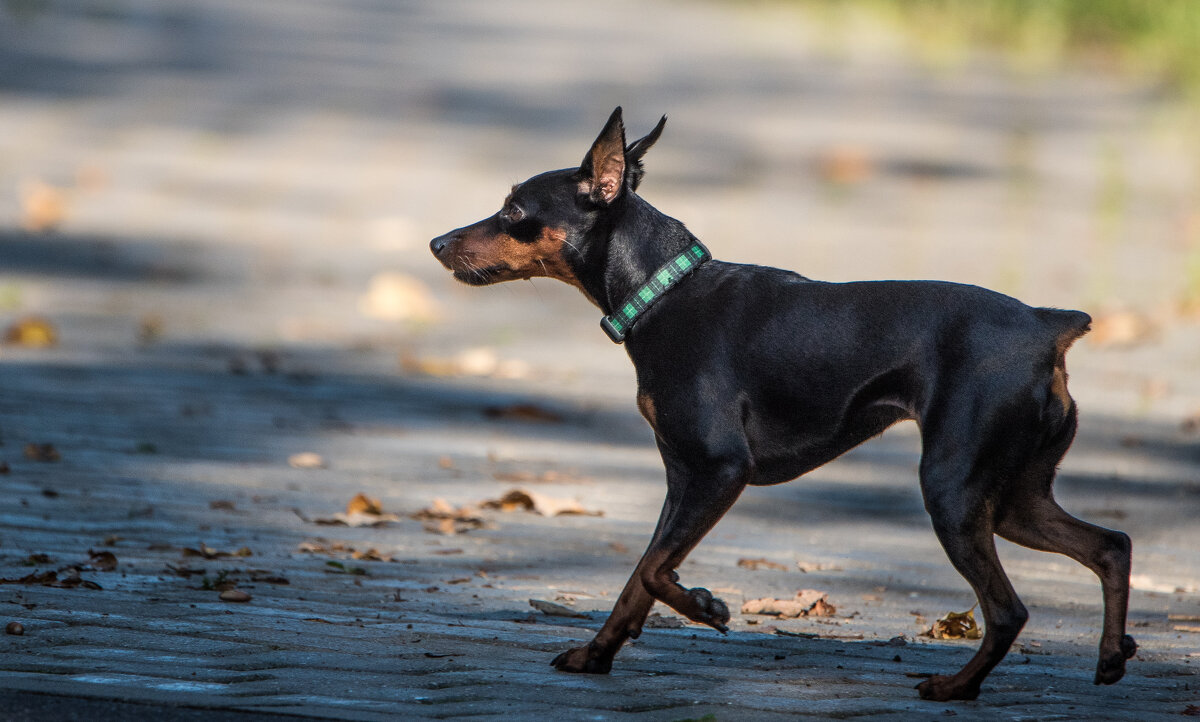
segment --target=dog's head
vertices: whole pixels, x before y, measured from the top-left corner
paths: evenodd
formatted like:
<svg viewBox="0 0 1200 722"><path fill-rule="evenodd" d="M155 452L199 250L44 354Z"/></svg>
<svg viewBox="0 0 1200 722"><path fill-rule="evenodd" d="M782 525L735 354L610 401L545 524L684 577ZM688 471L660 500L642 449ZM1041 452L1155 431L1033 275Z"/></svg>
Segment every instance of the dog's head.
<svg viewBox="0 0 1200 722"><path fill-rule="evenodd" d="M642 157L661 135L666 119L665 115L648 135L626 146L620 107L616 108L579 167L545 172L513 186L497 214L433 239L430 246L435 257L461 281L475 286L538 276L556 278L583 289L579 275L599 237L605 237L614 213L618 213L628 195L635 191L643 177Z"/></svg>

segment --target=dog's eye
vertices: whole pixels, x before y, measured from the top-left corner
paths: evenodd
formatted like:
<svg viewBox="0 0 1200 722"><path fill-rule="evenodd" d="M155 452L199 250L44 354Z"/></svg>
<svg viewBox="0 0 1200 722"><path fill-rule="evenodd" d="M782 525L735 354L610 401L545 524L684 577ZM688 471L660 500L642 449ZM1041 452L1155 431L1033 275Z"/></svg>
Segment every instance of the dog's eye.
<svg viewBox="0 0 1200 722"><path fill-rule="evenodd" d="M501 218L509 223L513 224L518 223L526 217L524 210L515 204L510 204L501 211Z"/></svg>

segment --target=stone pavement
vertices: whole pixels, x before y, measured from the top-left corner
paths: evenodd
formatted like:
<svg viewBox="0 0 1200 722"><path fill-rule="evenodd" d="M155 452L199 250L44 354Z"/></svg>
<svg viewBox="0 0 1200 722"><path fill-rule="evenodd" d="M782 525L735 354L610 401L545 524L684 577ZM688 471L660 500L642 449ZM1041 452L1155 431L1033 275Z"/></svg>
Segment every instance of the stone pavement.
<svg viewBox="0 0 1200 722"><path fill-rule="evenodd" d="M1006 719L1175 718L1200 699L1200 485L1200 445L1185 420L1200 410L1200 325L1160 309L1186 289L1195 178L1170 111L1148 87L1076 74L1020 79L991 63L956 74L933 74L875 36L831 49L820 29L780 8L617 2L603 8L537 3L112 2L14 4L0 24L0 325L40 315L59 335L55 347L0 346L0 569L4 580L56 571L56 585L0 584L0 621L21 623L25 634L0 639L0 697L36 718L101 717L93 700L112 700L111 719L145 710L184 717L191 710L346 718L775 719L787 716ZM943 277L995 286L1038 304L1099 308L1119 297L1151 335L1126 347L1082 343L1071 353L1072 388L1083 409L1081 433L1060 474L1059 497L1072 512L1131 533L1136 551L1130 626L1142 649L1119 686L1091 686L1101 598L1095 578L1073 562L1001 543L1001 555L1033 618L978 702L937 705L915 699L919 675L957 669L975 645L918 636L937 616L970 607L973 597L937 547L915 486L916 430L903 426L794 484L750 490L679 571L731 602L818 588L838 610L834 618L778 620L736 614L728 636L676 622L668 609L604 678L553 673L547 662L599 626L652 530L664 489L651 434L635 411L630 365L597 329L597 314L571 289L541 282L475 290L454 285L428 255L424 239L493 211L511 181L576 162L612 106L621 103L635 133L669 112L668 131L650 159L644 195L691 226L721 258L786 265L820 278ZM577 501L602 517L482 510L485 526L446 536L411 516L442 498L455 507L496 498L515 487ZM319 525L363 492L399 519L379 528ZM52 230L25 231L36 181L55 186ZM866 180L833 184L827 167L866 152ZM528 600L558 601L582 617L547 616ZM297 469L288 458L316 452L324 466ZM244 604L219 599L227 583L252 595ZM738 566L763 557L784 569Z"/></svg>

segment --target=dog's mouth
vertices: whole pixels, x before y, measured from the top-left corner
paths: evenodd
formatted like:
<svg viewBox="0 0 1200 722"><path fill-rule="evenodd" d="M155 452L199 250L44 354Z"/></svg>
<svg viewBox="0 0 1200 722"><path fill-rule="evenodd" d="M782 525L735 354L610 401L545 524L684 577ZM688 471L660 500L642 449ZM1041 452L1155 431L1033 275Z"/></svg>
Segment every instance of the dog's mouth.
<svg viewBox="0 0 1200 722"><path fill-rule="evenodd" d="M505 265L495 265L487 267L476 267L471 264L466 267L457 267L452 269L455 279L468 285L477 286L489 285L500 281L507 280L512 276L512 270Z"/></svg>

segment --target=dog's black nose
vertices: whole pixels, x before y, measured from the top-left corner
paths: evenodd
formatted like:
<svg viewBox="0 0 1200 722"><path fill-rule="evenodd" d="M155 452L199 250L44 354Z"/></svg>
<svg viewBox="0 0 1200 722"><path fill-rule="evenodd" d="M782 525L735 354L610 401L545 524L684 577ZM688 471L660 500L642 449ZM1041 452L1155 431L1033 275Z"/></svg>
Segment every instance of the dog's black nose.
<svg viewBox="0 0 1200 722"><path fill-rule="evenodd" d="M433 239L430 243L430 247L432 252L436 257L440 257L452 239L452 234L446 234Z"/></svg>

